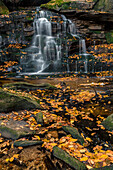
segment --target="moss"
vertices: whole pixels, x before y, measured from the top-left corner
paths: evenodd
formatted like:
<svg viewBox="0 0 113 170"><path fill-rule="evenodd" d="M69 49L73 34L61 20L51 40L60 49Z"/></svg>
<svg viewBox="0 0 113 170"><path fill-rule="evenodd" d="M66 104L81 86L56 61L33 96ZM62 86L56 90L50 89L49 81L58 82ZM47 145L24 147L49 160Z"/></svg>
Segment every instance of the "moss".
<svg viewBox="0 0 113 170"><path fill-rule="evenodd" d="M9 14L9 10L8 9L2 1L3 0L0 0L0 14Z"/></svg>
<svg viewBox="0 0 113 170"><path fill-rule="evenodd" d="M41 141L34 141L30 140L32 141L24 140L26 141L16 141L14 142L14 146L18 147L22 146L20 147L24 147L36 145L42 145L44 143Z"/></svg>
<svg viewBox="0 0 113 170"><path fill-rule="evenodd" d="M71 1L70 0L65 2L64 0L52 0L46 4L42 4L41 7L45 7L49 9L58 9L56 8L61 7L63 9L68 9L70 7Z"/></svg>
<svg viewBox="0 0 113 170"><path fill-rule="evenodd" d="M113 43L113 31L111 31L105 34L107 42L108 43Z"/></svg>
<svg viewBox="0 0 113 170"><path fill-rule="evenodd" d="M103 11L108 12L111 10L112 10L113 4L111 0L99 0L95 6L95 10L99 11Z"/></svg>
<svg viewBox="0 0 113 170"><path fill-rule="evenodd" d="M83 137L79 134L78 130L73 127L68 126L64 126L62 127L64 131L72 135L73 138L77 139L79 143L83 145L84 141Z"/></svg>
<svg viewBox="0 0 113 170"><path fill-rule="evenodd" d="M101 124L107 129L110 131L113 131L113 114L112 114L106 118Z"/></svg>
<svg viewBox="0 0 113 170"><path fill-rule="evenodd" d="M6 112L15 111L27 109L30 110L28 109L40 108L41 110L41 106L37 103L37 101L32 99L32 95L31 98L27 97L28 96L22 97L24 96L19 96L18 94L14 94L1 90L0 91L0 112Z"/></svg>
<svg viewBox="0 0 113 170"><path fill-rule="evenodd" d="M15 83L9 83L4 85L3 88L6 88L15 90L22 89L20 90L31 89L50 89L48 88L56 89L56 87L48 83L37 84L33 84L25 82L17 82Z"/></svg>
<svg viewBox="0 0 113 170"><path fill-rule="evenodd" d="M14 139L14 140L20 138L21 137L25 137L26 136L34 133L34 131L27 133L29 132L22 132L18 130L18 131L5 126L0 126L0 132L2 136L7 138Z"/></svg>
<svg viewBox="0 0 113 170"><path fill-rule="evenodd" d="M53 149L53 155L59 159L63 161L69 165L73 168L77 170L86 170L87 169L85 165L86 164L84 164L75 158L74 158L71 156L69 154L58 147L56 146L54 146Z"/></svg>

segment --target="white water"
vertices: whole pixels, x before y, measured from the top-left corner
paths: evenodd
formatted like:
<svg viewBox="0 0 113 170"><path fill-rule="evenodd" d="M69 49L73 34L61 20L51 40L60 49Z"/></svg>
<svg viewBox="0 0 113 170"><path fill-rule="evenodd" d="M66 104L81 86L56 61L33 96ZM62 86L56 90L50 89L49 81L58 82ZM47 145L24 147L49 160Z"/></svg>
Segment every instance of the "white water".
<svg viewBox="0 0 113 170"><path fill-rule="evenodd" d="M51 65L52 62L53 64L52 69L53 73L55 69L56 70L59 72L60 71L56 69L58 68L59 69L58 63L61 63L62 56L67 58L67 72L70 72L69 68L68 57L68 48L67 43L68 43L66 39L67 33L69 33L73 36L77 37L79 40L79 54L86 54L86 48L85 41L84 39L80 39L79 35L77 35L77 30L75 25L72 21L68 19L63 15L60 17L53 13L49 11L40 11L39 7L38 9L37 7L37 11L33 24L33 26L35 33L33 37L32 43L30 47L27 49L28 55L29 56L27 60L27 62L26 59L21 60L21 63L24 63L24 67L25 67L29 70L27 71L28 73L31 67L32 70L33 64L35 68L37 73L41 73L42 72ZM58 34L54 35L52 31L53 27L52 27L54 23L55 26L55 23L57 28L56 33ZM87 72L87 60L86 58L85 67L85 72ZM55 18L59 20L58 23L56 20L53 24L54 17ZM78 67L77 66L77 62L76 63L76 67ZM77 69L78 68L76 68L76 73L77 71ZM25 61L26 62L26 66L25 63ZM53 20L52 18L53 16Z"/></svg>

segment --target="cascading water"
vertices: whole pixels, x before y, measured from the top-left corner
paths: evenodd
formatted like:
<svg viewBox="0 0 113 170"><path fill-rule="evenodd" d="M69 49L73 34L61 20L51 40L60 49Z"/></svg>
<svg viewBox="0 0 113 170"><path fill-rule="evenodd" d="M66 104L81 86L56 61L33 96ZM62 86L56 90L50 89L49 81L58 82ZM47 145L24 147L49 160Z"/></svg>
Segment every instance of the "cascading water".
<svg viewBox="0 0 113 170"><path fill-rule="evenodd" d="M86 46L85 39L80 39L79 42L79 55L84 56L85 57L84 66L85 73L89 72L88 71L88 58L87 60L88 54L86 52Z"/></svg>
<svg viewBox="0 0 113 170"><path fill-rule="evenodd" d="M2 44L2 36L0 36L0 47Z"/></svg>
<svg viewBox="0 0 113 170"><path fill-rule="evenodd" d="M68 55L69 48L67 35L71 37L77 37L77 38L79 42L79 54L81 55L85 55L86 53L86 49L85 40L80 38L77 34L77 30L75 25L72 21L68 19L63 15L58 15L49 11L43 11L39 9L41 8L37 8L36 11L37 11L33 24L33 28L35 32L33 38L32 43L30 47L24 50L26 52L26 56L22 55L20 62L22 67L22 71L25 72L30 73L28 72L35 74L39 73L56 72L65 71L70 72L70 69ZM62 65L62 60L66 59L66 65L65 70ZM87 59L86 57L85 68L85 72L87 72ZM77 66L77 61L75 65ZM76 71L77 73L77 69L76 67Z"/></svg>

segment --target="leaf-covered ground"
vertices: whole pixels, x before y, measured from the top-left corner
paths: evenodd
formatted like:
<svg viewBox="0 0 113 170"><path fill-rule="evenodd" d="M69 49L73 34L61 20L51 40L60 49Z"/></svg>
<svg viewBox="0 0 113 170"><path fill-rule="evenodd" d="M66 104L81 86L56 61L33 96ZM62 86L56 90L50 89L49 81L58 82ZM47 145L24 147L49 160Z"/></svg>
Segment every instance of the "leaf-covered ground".
<svg viewBox="0 0 113 170"><path fill-rule="evenodd" d="M48 169L47 164L49 167L52 166L58 168L59 165L62 170L63 164L61 160L61 162L52 156L53 147L57 146L65 151L82 162L85 163L88 169L95 167L97 168L111 165L113 162L113 148L112 150L113 142L113 131L110 131L104 128L101 123L107 116L113 113L112 106L112 98L104 92L100 94L98 91L95 95L95 89L97 85L101 86L105 83L87 83L88 86L90 86L87 91L86 85L82 88L83 84L79 85L79 89L71 87L67 84L71 81L77 81L77 77L65 77L67 78L57 79L61 82L55 85L57 89L41 89L29 91L16 91L9 89L5 88L5 90L25 96L33 96L34 99L40 100L40 104L44 108L40 110L30 110L32 111L25 110L17 112L3 113L0 114L0 120L2 121L2 125L5 125L9 120L20 121L24 121L28 124L24 126L29 127L31 131L35 131L34 136L33 134L23 138L18 139L15 141L1 137L0 138L0 155L1 169L8 169L9 166L13 169L25 169L29 168L34 169L34 168L39 169ZM76 128L81 136L84 140L83 146L79 141L70 134L64 131L63 126L67 126ZM43 141L43 143L40 147L39 145L26 147L22 146L15 146L15 142L20 141L26 141L30 141ZM43 122L41 119L37 123L36 115L40 114L40 111L43 115ZM55 78L51 80L55 82ZM69 165L67 169L70 169ZM100 112L97 111L100 110Z"/></svg>

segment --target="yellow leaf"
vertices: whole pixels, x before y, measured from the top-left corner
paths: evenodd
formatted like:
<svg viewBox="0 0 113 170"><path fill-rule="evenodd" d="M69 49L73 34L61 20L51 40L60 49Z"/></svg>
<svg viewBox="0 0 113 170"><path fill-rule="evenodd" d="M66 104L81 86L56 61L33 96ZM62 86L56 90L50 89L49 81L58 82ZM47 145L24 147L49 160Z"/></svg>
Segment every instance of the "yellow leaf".
<svg viewBox="0 0 113 170"><path fill-rule="evenodd" d="M24 148L22 147L18 147L19 150L22 150Z"/></svg>
<svg viewBox="0 0 113 170"><path fill-rule="evenodd" d="M56 143L51 143L51 147L52 145L53 147L57 145Z"/></svg>
<svg viewBox="0 0 113 170"><path fill-rule="evenodd" d="M38 124L38 127L41 127L41 124Z"/></svg>
<svg viewBox="0 0 113 170"><path fill-rule="evenodd" d="M104 159L108 158L108 155L102 154L104 155L100 156L100 158L104 158Z"/></svg>
<svg viewBox="0 0 113 170"><path fill-rule="evenodd" d="M4 161L9 162L9 158L8 158Z"/></svg>
<svg viewBox="0 0 113 170"><path fill-rule="evenodd" d="M34 137L38 139L39 141L40 139L40 137L36 135Z"/></svg>
<svg viewBox="0 0 113 170"><path fill-rule="evenodd" d="M11 157L10 160L10 162L13 162L14 161L14 157Z"/></svg>
<svg viewBox="0 0 113 170"><path fill-rule="evenodd" d="M83 157L79 160L82 161L87 161L88 159L88 157Z"/></svg>
<svg viewBox="0 0 113 170"><path fill-rule="evenodd" d="M88 165L85 166L89 169L90 169L94 168Z"/></svg>
<svg viewBox="0 0 113 170"><path fill-rule="evenodd" d="M19 154L14 154L13 156L14 158L18 158L19 156Z"/></svg>
<svg viewBox="0 0 113 170"><path fill-rule="evenodd" d="M80 152L81 153L85 153L87 151L85 149L81 149Z"/></svg>
<svg viewBox="0 0 113 170"><path fill-rule="evenodd" d="M93 141L88 137L86 137L86 140L90 142Z"/></svg>

